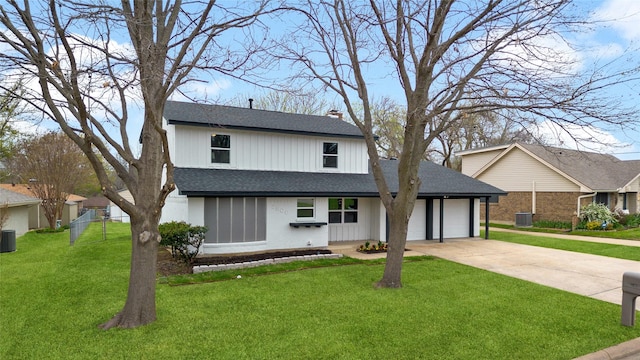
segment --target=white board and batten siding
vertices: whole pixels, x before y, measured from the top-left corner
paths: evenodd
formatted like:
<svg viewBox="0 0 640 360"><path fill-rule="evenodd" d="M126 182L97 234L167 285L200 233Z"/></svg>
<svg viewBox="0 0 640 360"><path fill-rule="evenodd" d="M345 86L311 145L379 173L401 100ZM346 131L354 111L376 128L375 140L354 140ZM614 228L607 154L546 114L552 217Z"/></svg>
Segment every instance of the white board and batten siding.
<svg viewBox="0 0 640 360"><path fill-rule="evenodd" d="M271 170L275 171L330 172L368 173L368 161L366 145L363 139L333 138L263 132L239 131L224 129L215 129L187 126L174 126L174 133L175 147L179 147L179 151L174 152L175 165L179 167L188 167L205 168L212 167L245 170ZM210 139L212 134L230 135L230 164L211 164ZM327 169L322 167L323 150L323 142L338 142L338 169Z"/></svg>
<svg viewBox="0 0 640 360"><path fill-rule="evenodd" d="M487 169L484 170L476 179L482 181L509 192L528 192L534 190L540 192L579 192L580 188L578 185L519 149L516 148L508 153Z"/></svg>
<svg viewBox="0 0 640 360"><path fill-rule="evenodd" d="M201 251L206 254L214 254L235 253L302 248L315 248L328 246L328 226L293 227L288 224L295 222L328 222L328 198L315 198L315 216L311 219L297 219L297 198L266 198L266 239L261 241L214 243L205 243ZM188 216L187 222L196 225L205 225L205 198L188 198L187 212Z"/></svg>
<svg viewBox="0 0 640 360"><path fill-rule="evenodd" d="M415 203L413 211L409 221L407 232L407 241L414 240L425 240L427 234L425 221L426 217L426 200L418 199Z"/></svg>
<svg viewBox="0 0 640 360"><path fill-rule="evenodd" d="M470 219L469 212L469 199L444 199L444 230L443 239L464 238L469 237L469 223ZM407 241L424 240L427 238L426 218L426 200L418 198L408 224ZM437 240L440 236L440 199L433 199L433 216L432 220L433 228L433 238ZM474 212L473 216L474 228L474 236L480 236L480 199L474 199ZM380 201L378 218L380 222L379 239L386 239L386 211Z"/></svg>
<svg viewBox="0 0 640 360"><path fill-rule="evenodd" d="M110 216L113 221L117 221L125 223L130 223L130 216L121 209L121 208L111 200L110 205ZM124 190L119 192L119 195L131 203L135 203L132 195L129 190Z"/></svg>
<svg viewBox="0 0 640 360"><path fill-rule="evenodd" d="M470 218L469 213L469 199L444 199L444 215L443 224L444 230L443 239L462 238L469 237ZM440 200L436 198L433 202L434 211L433 216L433 238L437 240L440 236ZM474 208L473 221L476 226L474 226L474 236L480 236L480 230L479 226L480 220L480 199L474 199Z"/></svg>
<svg viewBox="0 0 640 360"><path fill-rule="evenodd" d="M372 235L378 226L374 223L377 219L373 216L375 212L373 208L379 203L379 199L362 198L358 198L358 215L357 223L333 223L328 225L329 229L329 242L340 241L346 241L369 240L373 239Z"/></svg>

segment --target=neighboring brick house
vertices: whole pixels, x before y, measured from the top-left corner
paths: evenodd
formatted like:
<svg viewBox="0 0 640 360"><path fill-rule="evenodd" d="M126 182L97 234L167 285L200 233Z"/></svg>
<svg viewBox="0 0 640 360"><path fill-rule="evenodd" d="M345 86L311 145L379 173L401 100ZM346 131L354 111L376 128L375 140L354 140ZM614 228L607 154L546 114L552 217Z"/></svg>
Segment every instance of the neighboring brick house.
<svg viewBox="0 0 640 360"><path fill-rule="evenodd" d="M518 143L513 144L463 151L456 154L462 158L462 173L507 191L509 196L499 198L499 202L490 205L491 221L513 223L517 213L532 213L533 221L546 220L571 221L578 212L580 207L591 202L604 203L611 209L623 209L632 213L639 213L638 194L640 187L640 160L623 161L611 155L546 146Z"/></svg>

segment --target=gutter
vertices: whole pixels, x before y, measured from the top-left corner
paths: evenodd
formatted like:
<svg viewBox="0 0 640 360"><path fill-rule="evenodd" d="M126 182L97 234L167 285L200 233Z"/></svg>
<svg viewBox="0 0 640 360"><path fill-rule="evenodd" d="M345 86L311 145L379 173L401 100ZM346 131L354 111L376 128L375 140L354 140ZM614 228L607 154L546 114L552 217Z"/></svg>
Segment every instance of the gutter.
<svg viewBox="0 0 640 360"><path fill-rule="evenodd" d="M578 196L577 203L577 207L576 216L579 217L580 217L580 207L581 199L589 197L595 197L598 193L599 192L595 192L591 194L587 194Z"/></svg>

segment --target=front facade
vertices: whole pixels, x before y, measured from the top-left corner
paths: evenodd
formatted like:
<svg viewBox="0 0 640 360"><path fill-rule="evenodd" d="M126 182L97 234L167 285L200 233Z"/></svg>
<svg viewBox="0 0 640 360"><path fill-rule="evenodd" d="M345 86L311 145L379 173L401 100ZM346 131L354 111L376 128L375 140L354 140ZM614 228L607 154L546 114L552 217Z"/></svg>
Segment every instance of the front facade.
<svg viewBox="0 0 640 360"><path fill-rule="evenodd" d="M581 207L591 202L604 203L612 210L618 209L631 213L636 213L640 210L638 193L640 189L640 161L623 161L609 155L528 144L515 143L513 144L465 151L458 153L462 158L462 173L507 191L508 195L500 198L499 202L491 205L492 221L513 223L517 213L531 213L534 220L546 220L570 222L579 212Z"/></svg>
<svg viewBox="0 0 640 360"><path fill-rule="evenodd" d="M184 221L209 228L202 251L206 253L237 253L282 249L326 247L329 242L354 240L383 241L387 239L387 217L370 170L365 141L358 128L335 117L292 114L252 109L176 102L169 101L165 109L165 125L170 145L170 151L176 167L174 175L177 188L169 197L163 210L162 221ZM479 236L480 198L503 194L502 191L432 163L423 163L421 167L422 188L409 225L408 240L416 240ZM397 189L397 161L385 160L382 164L392 189Z"/></svg>

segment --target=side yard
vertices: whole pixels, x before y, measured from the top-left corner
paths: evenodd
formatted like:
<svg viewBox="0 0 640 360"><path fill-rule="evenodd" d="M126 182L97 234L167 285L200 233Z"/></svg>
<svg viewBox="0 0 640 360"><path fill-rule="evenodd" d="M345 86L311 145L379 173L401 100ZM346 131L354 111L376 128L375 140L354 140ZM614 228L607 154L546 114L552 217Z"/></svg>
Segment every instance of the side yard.
<svg viewBox="0 0 640 360"><path fill-rule="evenodd" d="M121 308L126 295L130 246L127 224L110 223L103 242L100 226L91 226L72 248L68 244L68 232L57 234L28 234L18 239L17 252L0 254L0 359L36 358L141 358L296 359L416 359L468 358L481 359L521 358L532 359L570 359L640 336L640 329L620 326L620 306L576 295L439 259L424 258L420 261L408 261L404 267L404 289L373 289L372 284L382 275L383 265L379 262L324 267L252 276L250 272L236 271L232 279L186 286L171 286L160 280L157 289L158 322L138 329L101 331L96 327Z"/></svg>

